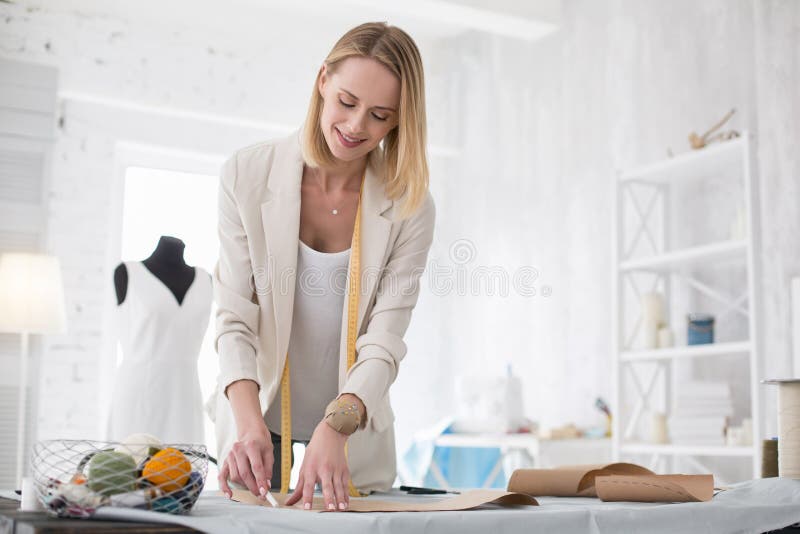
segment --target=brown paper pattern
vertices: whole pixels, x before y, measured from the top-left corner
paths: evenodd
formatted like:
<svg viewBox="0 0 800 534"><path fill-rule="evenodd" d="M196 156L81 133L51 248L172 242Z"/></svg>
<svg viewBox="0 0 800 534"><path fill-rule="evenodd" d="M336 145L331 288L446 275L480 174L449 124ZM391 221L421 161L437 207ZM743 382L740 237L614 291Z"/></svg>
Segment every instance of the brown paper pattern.
<svg viewBox="0 0 800 534"><path fill-rule="evenodd" d="M384 501L371 498L350 498L348 512L386 512L445 511L466 510L490 503L501 505L520 505L539 506L534 497L526 494L499 490L481 489L464 491L461 494L428 502L422 501ZM304 510L302 501L286 507L283 503L288 499L289 494L272 493L281 508L310 512L326 512L324 498L320 496L314 496L311 510ZM233 500L244 503L258 505L272 508L269 502L261 499L246 490L233 489Z"/></svg>

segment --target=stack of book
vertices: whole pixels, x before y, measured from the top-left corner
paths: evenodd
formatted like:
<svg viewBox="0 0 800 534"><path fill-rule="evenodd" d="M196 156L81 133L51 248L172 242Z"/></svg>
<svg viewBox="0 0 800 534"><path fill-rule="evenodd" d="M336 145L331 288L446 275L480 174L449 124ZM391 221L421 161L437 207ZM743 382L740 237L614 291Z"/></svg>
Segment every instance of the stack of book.
<svg viewBox="0 0 800 534"><path fill-rule="evenodd" d="M705 445L712 446L725 445L725 434L729 418L732 414L733 410L730 387L728 383L722 382L695 381L679 385L675 406L671 416L668 420L668 429L671 442L675 444L688 445Z"/></svg>

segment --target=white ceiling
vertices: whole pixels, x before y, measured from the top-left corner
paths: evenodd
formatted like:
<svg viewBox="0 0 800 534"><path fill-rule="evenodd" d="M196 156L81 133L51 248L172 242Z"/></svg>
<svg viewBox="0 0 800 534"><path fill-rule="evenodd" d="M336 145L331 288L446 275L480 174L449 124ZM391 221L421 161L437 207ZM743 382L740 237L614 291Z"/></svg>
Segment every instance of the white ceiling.
<svg viewBox="0 0 800 534"><path fill-rule="evenodd" d="M371 20L384 20L402 27L420 40L433 40L453 36L468 30L477 30L499 35L532 41L558 29L561 0L325 0L215 0L17 0L22 4L32 7L46 5L47 9L79 13L83 15L119 18L125 20L138 20L165 26L181 27L187 24L216 33L233 33L243 36L306 23L310 26L329 25L338 32L340 28Z"/></svg>

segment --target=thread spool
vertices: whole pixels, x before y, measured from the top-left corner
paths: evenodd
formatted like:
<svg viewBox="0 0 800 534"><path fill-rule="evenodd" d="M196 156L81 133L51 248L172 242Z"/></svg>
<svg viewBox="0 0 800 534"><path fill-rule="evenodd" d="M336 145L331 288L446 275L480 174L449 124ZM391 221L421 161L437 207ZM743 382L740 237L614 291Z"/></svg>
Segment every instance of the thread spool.
<svg viewBox="0 0 800 534"><path fill-rule="evenodd" d="M778 426L779 432L778 447L778 475L783 478L800 479L800 379L784 379L782 380L768 380L763 383L777 384L779 388L778 395Z"/></svg>
<svg viewBox="0 0 800 534"><path fill-rule="evenodd" d="M762 440L762 458L761 477L765 478L778 477L778 440L774 439Z"/></svg>

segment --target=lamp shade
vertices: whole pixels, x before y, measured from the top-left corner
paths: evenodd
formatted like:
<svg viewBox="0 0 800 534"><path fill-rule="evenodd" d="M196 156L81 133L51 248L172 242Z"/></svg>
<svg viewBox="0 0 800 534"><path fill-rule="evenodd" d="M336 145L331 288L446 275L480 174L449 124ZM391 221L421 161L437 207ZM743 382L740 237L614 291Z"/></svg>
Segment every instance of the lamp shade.
<svg viewBox="0 0 800 534"><path fill-rule="evenodd" d="M66 318L63 289L59 261L55 256L31 253L4 253L0 258L0 332L8 332L17 333L26 332L39 334L62 333L66 331Z"/></svg>

